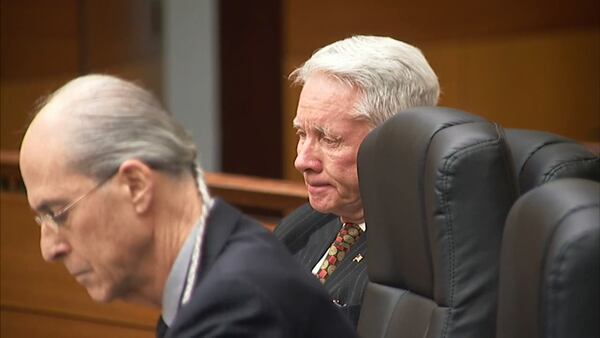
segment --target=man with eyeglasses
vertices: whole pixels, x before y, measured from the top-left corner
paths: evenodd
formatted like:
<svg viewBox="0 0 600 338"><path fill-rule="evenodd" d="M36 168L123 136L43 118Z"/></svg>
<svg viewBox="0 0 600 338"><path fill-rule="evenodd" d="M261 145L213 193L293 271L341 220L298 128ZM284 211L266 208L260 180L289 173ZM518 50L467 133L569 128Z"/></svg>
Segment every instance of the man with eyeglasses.
<svg viewBox="0 0 600 338"><path fill-rule="evenodd" d="M351 325L331 302L322 286L308 274L304 272L278 241L258 224L224 202L210 197L196 161L196 148L188 135L147 91L129 82L107 75L87 75L71 81L50 96L32 121L23 140L20 155L20 166L30 206L38 215L35 219L41 227L41 249L44 259L50 262L61 262L95 301L108 302L117 299L159 307L163 310L157 329L157 337L315 337L355 336Z"/></svg>

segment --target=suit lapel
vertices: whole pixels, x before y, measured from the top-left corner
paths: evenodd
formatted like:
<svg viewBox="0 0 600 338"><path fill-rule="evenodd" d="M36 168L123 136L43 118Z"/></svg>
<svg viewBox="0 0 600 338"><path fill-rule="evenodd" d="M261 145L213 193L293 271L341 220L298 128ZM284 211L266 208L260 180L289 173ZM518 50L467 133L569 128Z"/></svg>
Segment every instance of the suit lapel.
<svg viewBox="0 0 600 338"><path fill-rule="evenodd" d="M296 253L307 245L308 241L313 233L327 223L336 217L330 214L321 214L310 207L310 204L306 203L289 215L285 217L275 229L274 232L275 236L286 245L292 254Z"/></svg>
<svg viewBox="0 0 600 338"><path fill-rule="evenodd" d="M230 206L219 199L215 199L215 203L210 211L207 219L206 219L204 236L202 244L202 252L200 256L200 268L198 269L197 276L195 283L195 287L197 287L225 246L232 233L236 232L236 227L242 214L236 209ZM156 337L161 338L166 336L169 332L169 328L166 324L161 316L158 321L156 331ZM176 325L177 320L175 320L172 325Z"/></svg>
<svg viewBox="0 0 600 338"><path fill-rule="evenodd" d="M328 222L311 234L311 238L307 246L297 254L298 260L311 271L314 267L323 256L333 241L341 226L340 219L336 218Z"/></svg>
<svg viewBox="0 0 600 338"><path fill-rule="evenodd" d="M227 241L234 231L242 214L236 209L218 199L216 199L212 208L206 221L206 227L203 242L203 247L201 257L200 270L195 285L197 286L203 278L223 249Z"/></svg>

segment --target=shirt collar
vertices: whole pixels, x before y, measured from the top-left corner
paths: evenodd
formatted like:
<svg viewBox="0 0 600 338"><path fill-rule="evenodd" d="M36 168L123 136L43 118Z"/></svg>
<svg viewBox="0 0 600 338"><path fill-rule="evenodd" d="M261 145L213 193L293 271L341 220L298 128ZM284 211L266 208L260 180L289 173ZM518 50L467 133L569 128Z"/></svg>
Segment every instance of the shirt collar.
<svg viewBox="0 0 600 338"><path fill-rule="evenodd" d="M359 223L358 225L363 232L367 231L366 230L366 222L361 222L363 223ZM344 222L341 220L341 216L340 219L340 221L343 227Z"/></svg>

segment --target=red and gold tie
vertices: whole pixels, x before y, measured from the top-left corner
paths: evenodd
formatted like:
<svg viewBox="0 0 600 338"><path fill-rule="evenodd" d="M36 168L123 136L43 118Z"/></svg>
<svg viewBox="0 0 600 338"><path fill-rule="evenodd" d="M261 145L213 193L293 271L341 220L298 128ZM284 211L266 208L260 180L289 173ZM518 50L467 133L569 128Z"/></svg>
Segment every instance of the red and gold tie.
<svg viewBox="0 0 600 338"><path fill-rule="evenodd" d="M317 274L318 279L323 283L325 283L326 279L334 272L338 263L344 259L351 246L357 241L362 232L361 228L357 224L351 223L344 223L336 238L328 250L327 255L320 268Z"/></svg>

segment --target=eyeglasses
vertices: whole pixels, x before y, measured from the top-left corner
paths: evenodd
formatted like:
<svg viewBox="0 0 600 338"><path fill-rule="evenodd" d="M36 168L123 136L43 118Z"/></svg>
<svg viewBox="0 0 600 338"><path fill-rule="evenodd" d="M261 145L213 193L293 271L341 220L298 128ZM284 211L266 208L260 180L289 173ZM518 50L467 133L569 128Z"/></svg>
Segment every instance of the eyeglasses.
<svg viewBox="0 0 600 338"><path fill-rule="evenodd" d="M56 233L66 220L67 212L74 208L77 204L89 196L112 178L113 174L108 177L100 182L90 190L74 200L74 201L57 211L35 216L34 219L39 226L46 225L53 229Z"/></svg>

